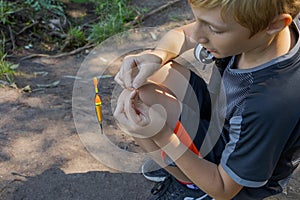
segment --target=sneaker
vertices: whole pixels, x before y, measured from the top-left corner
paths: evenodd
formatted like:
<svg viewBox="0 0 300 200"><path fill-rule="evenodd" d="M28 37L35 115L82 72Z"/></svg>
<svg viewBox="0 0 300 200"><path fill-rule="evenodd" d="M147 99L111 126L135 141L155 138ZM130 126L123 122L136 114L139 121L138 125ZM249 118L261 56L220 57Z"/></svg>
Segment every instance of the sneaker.
<svg viewBox="0 0 300 200"><path fill-rule="evenodd" d="M155 161L151 160L147 160L142 166L142 173L144 177L148 180L155 182L161 182L165 180L165 179L169 174L165 169L160 167Z"/></svg>
<svg viewBox="0 0 300 200"><path fill-rule="evenodd" d="M177 181L175 178L170 175L168 175L163 182L158 183L154 186L152 190L151 189L152 197L148 200L212 200L212 198L207 195L207 194L200 190L195 190L189 189L185 186Z"/></svg>

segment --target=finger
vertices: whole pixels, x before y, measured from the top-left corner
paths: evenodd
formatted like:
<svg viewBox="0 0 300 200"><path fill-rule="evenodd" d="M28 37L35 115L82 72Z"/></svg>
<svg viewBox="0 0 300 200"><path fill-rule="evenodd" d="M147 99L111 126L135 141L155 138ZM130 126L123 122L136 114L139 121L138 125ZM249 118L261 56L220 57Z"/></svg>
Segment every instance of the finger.
<svg viewBox="0 0 300 200"><path fill-rule="evenodd" d="M144 85L146 82L148 77L150 77L155 71L156 67L153 67L158 64L153 64L149 63L151 64L143 64L140 66L140 70L138 74L135 77L132 84L133 88L137 89Z"/></svg>
<svg viewBox="0 0 300 200"><path fill-rule="evenodd" d="M120 72L118 72L115 77L114 79L117 84L118 84L123 88L125 88L125 86L121 78L119 77L121 77Z"/></svg>
<svg viewBox="0 0 300 200"><path fill-rule="evenodd" d="M131 100L137 101L138 95L138 90L133 90L130 94L130 96L129 96Z"/></svg>
<svg viewBox="0 0 300 200"><path fill-rule="evenodd" d="M137 104L136 102L135 109L139 111L140 120L139 125L141 126L145 126L149 124L150 123L149 112L149 106L148 106L142 102L138 102Z"/></svg>
<svg viewBox="0 0 300 200"><path fill-rule="evenodd" d="M132 87L136 89L137 89L144 85L147 79L150 75L146 74L148 73L143 73L140 71L136 76L132 83Z"/></svg>
<svg viewBox="0 0 300 200"><path fill-rule="evenodd" d="M134 90L135 92L131 94L131 98L133 102L133 107L138 115L140 114L140 112L137 108L137 105L139 101L138 90L134 89L136 90Z"/></svg>
<svg viewBox="0 0 300 200"><path fill-rule="evenodd" d="M122 97L122 93L121 95L118 102L117 106L114 113L114 116L118 123L119 128L124 132L128 134L130 134L131 124L124 110L124 97Z"/></svg>
<svg viewBox="0 0 300 200"><path fill-rule="evenodd" d="M113 114L114 118L116 118L118 121L119 116L123 113L124 113L124 104L118 100L118 101L117 105Z"/></svg>
<svg viewBox="0 0 300 200"><path fill-rule="evenodd" d="M165 109L162 105L158 104L153 104L149 109L149 113L150 121L151 121L145 128L145 135L148 135L146 136L151 137L155 135L161 131L164 127L166 123L167 117L167 113Z"/></svg>
<svg viewBox="0 0 300 200"><path fill-rule="evenodd" d="M167 112L166 111L163 106L156 104L155 104L148 109L150 111L148 112L150 120L148 119L147 118L147 123L145 126L141 126L139 130L135 132L131 132L128 134L132 135L137 138L148 138L152 137L161 131L164 127L166 123ZM141 104L138 106L144 107L144 111L145 110L147 110L146 106L145 108L146 105ZM137 130L137 128L134 129Z"/></svg>
<svg viewBox="0 0 300 200"><path fill-rule="evenodd" d="M132 98L136 95L136 91L132 91L129 96L129 99L126 101L125 102L124 109L127 116L129 120L131 120L133 123L138 124L140 121L141 120L140 117L137 113L135 108L134 107L134 98Z"/></svg>
<svg viewBox="0 0 300 200"><path fill-rule="evenodd" d="M122 129L128 129L128 128L127 124L128 126L128 121L129 121L125 113L120 113L116 116L115 120L116 119L118 123L122 126Z"/></svg>
<svg viewBox="0 0 300 200"><path fill-rule="evenodd" d="M120 129L125 133L130 135L132 131L131 128L130 123L125 113L120 113L116 119L117 119L117 124Z"/></svg>
<svg viewBox="0 0 300 200"><path fill-rule="evenodd" d="M137 66L135 60L132 58L127 58L123 63L123 68L124 72L123 77L124 84L126 88L131 89L132 87L132 72L133 68L136 68Z"/></svg>
<svg viewBox="0 0 300 200"><path fill-rule="evenodd" d="M119 96L117 102L116 109L115 107L114 115L116 115L116 116L122 113L124 113L126 115L124 108L125 102L128 97L130 93L131 92L127 90L123 90Z"/></svg>
<svg viewBox="0 0 300 200"><path fill-rule="evenodd" d="M135 111L138 116L139 121L136 123L140 126L144 126L150 123L149 115L148 110L149 112L149 106L148 106L139 100L138 91L139 90L134 90L136 91L132 92L130 98L132 99L133 103L133 107Z"/></svg>

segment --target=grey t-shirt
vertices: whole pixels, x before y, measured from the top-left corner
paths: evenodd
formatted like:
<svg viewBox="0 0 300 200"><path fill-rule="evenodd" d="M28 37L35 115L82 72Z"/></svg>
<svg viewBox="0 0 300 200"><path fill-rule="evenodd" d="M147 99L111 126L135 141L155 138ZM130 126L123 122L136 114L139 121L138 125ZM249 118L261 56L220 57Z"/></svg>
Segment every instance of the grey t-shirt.
<svg viewBox="0 0 300 200"><path fill-rule="evenodd" d="M300 152L300 58L299 20L294 20L294 27L298 35L297 42L290 52L269 62L257 67L246 70L234 69L233 65L236 58L234 56L223 73L222 80L224 85L227 101L224 131L223 134L226 141L226 146L222 153L221 164L230 177L239 184L244 186L244 189L237 195L235 199L261 199L265 196L269 196L276 193L281 192L280 182L289 177L299 163Z"/></svg>

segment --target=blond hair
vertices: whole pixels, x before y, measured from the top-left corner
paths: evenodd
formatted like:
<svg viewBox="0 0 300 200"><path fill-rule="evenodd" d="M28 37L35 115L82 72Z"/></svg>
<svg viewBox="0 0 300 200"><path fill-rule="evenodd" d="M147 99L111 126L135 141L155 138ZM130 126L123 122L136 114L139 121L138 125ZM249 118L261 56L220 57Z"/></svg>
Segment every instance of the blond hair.
<svg viewBox="0 0 300 200"><path fill-rule="evenodd" d="M294 18L299 14L300 10L300 0L189 0L192 7L199 8L205 8L210 9L214 8L219 7L221 8L222 16L227 13L231 13L231 14L238 23L247 28L251 31L252 35L261 31L267 28L271 21L277 16L281 14L290 14Z"/></svg>

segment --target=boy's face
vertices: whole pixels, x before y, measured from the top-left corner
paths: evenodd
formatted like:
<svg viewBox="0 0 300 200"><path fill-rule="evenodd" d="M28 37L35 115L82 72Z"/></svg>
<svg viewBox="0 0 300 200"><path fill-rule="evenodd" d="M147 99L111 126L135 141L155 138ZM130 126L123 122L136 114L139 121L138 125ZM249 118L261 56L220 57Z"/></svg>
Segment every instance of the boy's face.
<svg viewBox="0 0 300 200"><path fill-rule="evenodd" d="M218 8L208 10L203 8L192 8L196 21L193 33L192 38L209 50L216 58L221 58L229 56L237 55L254 50L266 39L264 33L258 33L251 37L250 30L242 26L235 21L232 16L225 15L222 19L220 9Z"/></svg>

